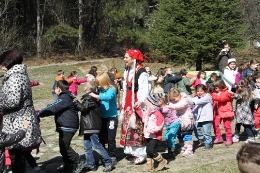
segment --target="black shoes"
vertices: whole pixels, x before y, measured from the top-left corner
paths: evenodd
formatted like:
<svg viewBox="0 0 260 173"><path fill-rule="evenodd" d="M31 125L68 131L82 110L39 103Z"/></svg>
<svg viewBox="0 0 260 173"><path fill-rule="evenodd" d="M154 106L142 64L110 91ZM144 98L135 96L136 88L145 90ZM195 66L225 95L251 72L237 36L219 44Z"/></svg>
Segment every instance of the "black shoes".
<svg viewBox="0 0 260 173"><path fill-rule="evenodd" d="M73 173L80 173L85 166L85 161L83 160L79 160L79 162L77 163L75 163L75 167L73 171Z"/></svg>

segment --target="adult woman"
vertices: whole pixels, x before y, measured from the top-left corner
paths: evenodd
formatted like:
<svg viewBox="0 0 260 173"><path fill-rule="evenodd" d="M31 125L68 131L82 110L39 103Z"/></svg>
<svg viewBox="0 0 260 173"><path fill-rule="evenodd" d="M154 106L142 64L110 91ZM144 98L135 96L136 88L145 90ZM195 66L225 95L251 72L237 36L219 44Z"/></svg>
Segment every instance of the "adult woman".
<svg viewBox="0 0 260 173"><path fill-rule="evenodd" d="M142 112L141 106L144 100L149 94L148 83L148 75L143 67L142 63L144 60L142 53L138 50L128 50L124 57L125 64L127 68L124 73L123 92L122 106L121 115L120 119L122 120L122 129L120 142L120 146L124 147L124 152L135 157L130 161L134 161L137 164L143 162L146 158L146 152L145 141L143 133Z"/></svg>
<svg viewBox="0 0 260 173"><path fill-rule="evenodd" d="M39 144L41 141L39 125L37 120L35 116L35 111L33 105L32 97L32 93L30 83L26 69L26 65L22 64L23 58L21 54L14 50L9 50L0 55L0 64L2 64L2 69L6 72L4 75L4 79L2 88L3 94L2 98L0 101L0 107L4 110L3 125L3 131L9 133L14 133L23 127L23 121L25 118L28 122L28 129L25 138L20 142L16 144L9 147L9 150L12 162L12 169L13 173L25 173L25 162L22 156L22 149Z"/></svg>

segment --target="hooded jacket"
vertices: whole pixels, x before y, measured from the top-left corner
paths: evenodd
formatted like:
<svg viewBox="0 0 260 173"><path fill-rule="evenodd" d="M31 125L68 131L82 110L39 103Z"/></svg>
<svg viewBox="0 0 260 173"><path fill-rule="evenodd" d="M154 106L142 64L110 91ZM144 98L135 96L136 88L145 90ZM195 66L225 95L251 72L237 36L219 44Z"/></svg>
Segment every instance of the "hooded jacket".
<svg viewBox="0 0 260 173"><path fill-rule="evenodd" d="M182 77L180 75L176 75L174 76L170 74L167 74L164 78L164 93L168 93L168 91L172 88L174 88L176 83L178 83L181 79L182 81Z"/></svg>
<svg viewBox="0 0 260 173"><path fill-rule="evenodd" d="M87 81L86 77L85 79L81 79L75 78L75 79L72 77L71 77L67 80L72 80L72 82L69 87L69 92L70 90L72 94L76 96L77 96L78 86L79 85Z"/></svg>
<svg viewBox="0 0 260 173"><path fill-rule="evenodd" d="M57 101L49 105L45 108L41 110L40 109L39 115L40 117L44 117L49 116L54 114L55 116L54 115L56 126L56 130L59 131L73 132L75 133L79 127L79 122L78 113L74 105L73 101L74 97L71 93L70 91L64 91L60 93L60 94Z"/></svg>
<svg viewBox="0 0 260 173"><path fill-rule="evenodd" d="M82 101L82 103L78 102L80 101L75 101L75 107L81 112L80 123L80 127L79 134L80 136L84 134L95 133L99 133L100 129L101 129L102 123L100 113L100 102L90 96L88 95L90 94L84 94L81 99Z"/></svg>
<svg viewBox="0 0 260 173"><path fill-rule="evenodd" d="M234 113L232 109L232 103L231 105L232 98L231 94L228 91L228 87L226 87L219 93L218 93L214 91L213 90L212 97L214 105L213 112L215 117L217 115L221 118L230 118L234 117Z"/></svg>

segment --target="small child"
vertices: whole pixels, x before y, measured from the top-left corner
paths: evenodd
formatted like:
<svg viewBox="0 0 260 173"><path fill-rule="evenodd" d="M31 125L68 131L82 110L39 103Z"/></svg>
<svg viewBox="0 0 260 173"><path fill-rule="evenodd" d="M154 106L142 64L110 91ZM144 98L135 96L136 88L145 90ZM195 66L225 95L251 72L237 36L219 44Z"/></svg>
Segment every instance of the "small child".
<svg viewBox="0 0 260 173"><path fill-rule="evenodd" d="M192 100L195 106L193 109L194 118L196 122L196 129L195 133L197 138L198 138L200 145L205 145L203 150L208 150L212 148L212 143L211 130L213 119L213 102L210 94L207 93L207 89L205 85L201 84L198 84L195 88L197 95ZM204 134L202 133L201 128L203 128Z"/></svg>
<svg viewBox="0 0 260 173"><path fill-rule="evenodd" d="M55 92L57 82L61 80L64 80L64 71L62 70L58 70L57 75L54 81L52 88L52 94L54 97L54 102L57 101L58 97ZM72 79L68 79L67 82L70 84L72 81Z"/></svg>
<svg viewBox="0 0 260 173"><path fill-rule="evenodd" d="M213 104L214 102L213 108L213 112L214 116L213 123L214 132L216 137L214 141L214 144L218 144L223 142L223 139L221 135L220 124L222 120L224 123L224 127L226 134L226 146L228 146L232 145L232 132L231 123L233 116L234 118L234 113L232 109L232 103L231 105L232 100L232 96L228 91L228 87L227 87L222 79L219 79L213 83L214 90L212 94Z"/></svg>
<svg viewBox="0 0 260 173"><path fill-rule="evenodd" d="M253 93L249 85L248 79L244 78L240 80L238 84L238 93L232 93L233 95L233 99L236 99L237 101L237 108L235 114L236 123L235 132L233 139L232 138L233 142L239 142L239 138L241 125L243 125L244 129L248 136L248 139L246 140L254 141L254 135L252 127L254 124L254 117L251 111L250 104L251 100L252 102Z"/></svg>
<svg viewBox="0 0 260 173"><path fill-rule="evenodd" d="M103 146L99 141L98 135L100 131L102 123L100 115L100 103L97 99L93 98L88 94L92 92L96 94L96 89L97 89L94 83L95 82L89 81L91 82L87 82L84 88L86 92L87 93L82 96L82 105L79 101L75 100L74 102L76 107L80 112L81 110L80 127L79 134L80 136L84 135L84 147L86 159L86 169L88 170L95 171L97 168L95 164L95 160L93 154L93 149L99 153L106 168L102 171L104 172L108 172L112 170L113 168L112 161L107 152Z"/></svg>
<svg viewBox="0 0 260 173"><path fill-rule="evenodd" d="M166 126L165 139L167 143L168 150L168 154L173 157L175 157L175 145L176 137L180 127L180 124L179 119L176 114L176 110L170 109L165 106L169 103L167 95L163 96L158 103L158 105L160 108L161 113L164 115L164 123Z"/></svg>
<svg viewBox="0 0 260 173"><path fill-rule="evenodd" d="M179 89L173 88L169 91L168 95L170 100L169 106L168 104L167 106L168 108L173 109L177 111L177 116L179 117L180 123L180 129L178 133L178 137L181 144L182 145L184 145L182 149L184 152L182 156L185 157L192 155L193 155L193 146L192 133L194 129L194 120L191 108L191 106L190 102L185 93L180 93Z"/></svg>
<svg viewBox="0 0 260 173"><path fill-rule="evenodd" d="M1 108L0 113L0 147L1 145L0 152L0 172L5 172L8 168L7 169L4 165L5 161L4 159L5 159L4 153L5 155L5 147L7 147L17 143L21 141L25 136L28 128L28 124L26 120L24 120L24 128L19 130L14 134L10 134L3 132L2 133L3 123L3 111Z"/></svg>
<svg viewBox="0 0 260 173"><path fill-rule="evenodd" d="M154 169L154 160L158 162L159 164L158 163L157 171L158 171L162 170L167 163L167 160L164 159L160 153L156 152L156 146L158 142L158 141L162 140L162 133L164 122L164 118L163 116L157 108L158 105L161 99L165 94L163 93L160 93L156 94L151 94L148 98L143 101L146 105L146 110L144 111L142 119L144 123L144 136L146 140L147 165L143 171L153 171Z"/></svg>
<svg viewBox="0 0 260 173"><path fill-rule="evenodd" d="M246 78L254 75L258 68L259 64L259 62L255 59L251 59L253 60L250 60L248 67L241 72L241 76L240 79Z"/></svg>
<svg viewBox="0 0 260 173"><path fill-rule="evenodd" d="M189 78L186 77L187 73L186 69L181 69L180 72L180 74L182 78L182 80L178 82L178 88L180 92L184 92L188 95L191 95L192 94L191 89L191 84Z"/></svg>
<svg viewBox="0 0 260 173"><path fill-rule="evenodd" d="M242 173L259 173L260 167L259 159L260 153L260 145L259 143L251 142L247 142L249 143L245 143L238 152L236 156L236 158L238 165L239 171Z"/></svg>
<svg viewBox="0 0 260 173"><path fill-rule="evenodd" d="M234 58L229 58L228 61L228 65L224 70L224 72L222 78L224 81L226 85L227 86L228 86L230 91L235 92L236 90L235 84L235 80L237 72L236 63L236 59Z"/></svg>
<svg viewBox="0 0 260 173"><path fill-rule="evenodd" d="M206 84L208 88L208 92L211 94L212 93L214 89L213 84L213 82L219 79L220 79L220 75L219 77L218 74L214 72L212 74L211 72L210 78L207 80Z"/></svg>
<svg viewBox="0 0 260 173"><path fill-rule="evenodd" d="M254 123L256 132L256 136L259 140L260 138L260 103L259 105L260 101L260 74L258 73L255 77L255 82L254 97L253 96L254 100Z"/></svg>
<svg viewBox="0 0 260 173"><path fill-rule="evenodd" d="M69 90L69 85L67 81L63 80L57 81L55 92L58 96L58 100L40 111L39 113L39 117L43 117L53 115L55 115L56 130L59 134L59 142L60 152L63 158L64 166L63 168L56 170L59 172L63 172L65 171L70 172L77 173L81 172L84 166L84 161L80 159L79 155L76 151L72 149L70 145L71 141L77 130L79 126L79 121L78 114L75 108L73 101L74 97ZM75 163L75 169L72 168Z"/></svg>
<svg viewBox="0 0 260 173"><path fill-rule="evenodd" d="M99 90L99 94L98 95L92 92L88 94L94 98L101 101L100 110L101 115L102 125L100 132L100 140L101 144L105 145L106 142L108 142L108 152L110 157L111 157L113 165L117 164L116 157L116 135L117 131L118 121L117 115L118 115L117 111L116 92L115 88L111 85L110 80L110 79L107 73L101 72L103 73L98 74L95 80L96 85L97 85ZM105 142L106 136L108 141L106 141Z"/></svg>
<svg viewBox="0 0 260 173"><path fill-rule="evenodd" d="M194 89L196 86L196 85L201 84L206 85L206 79L205 81L206 76L206 72L202 70L200 70L197 75L197 77L193 82L192 84L191 84Z"/></svg>
<svg viewBox="0 0 260 173"><path fill-rule="evenodd" d="M170 67L166 67L165 70L164 85L164 93L168 93L170 89L175 87L175 84L179 82L181 79L182 81L182 77L179 75L177 75L173 76L172 73L172 68Z"/></svg>
<svg viewBox="0 0 260 173"><path fill-rule="evenodd" d="M76 71L72 71L68 77L68 80L72 80L72 82L69 86L69 92L70 90L72 94L76 96L77 96L78 86L79 85L86 82L87 80L86 78L82 79L77 78L77 73Z"/></svg>

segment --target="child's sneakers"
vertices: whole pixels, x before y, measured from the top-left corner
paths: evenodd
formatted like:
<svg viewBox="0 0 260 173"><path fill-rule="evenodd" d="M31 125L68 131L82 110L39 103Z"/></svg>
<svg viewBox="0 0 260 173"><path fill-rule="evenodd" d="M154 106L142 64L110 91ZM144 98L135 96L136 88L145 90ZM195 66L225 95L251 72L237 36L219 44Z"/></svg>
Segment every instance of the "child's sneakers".
<svg viewBox="0 0 260 173"><path fill-rule="evenodd" d="M104 170L102 171L105 172L109 172L113 170L114 168L113 164L112 163L110 164L105 166Z"/></svg>
<svg viewBox="0 0 260 173"><path fill-rule="evenodd" d="M239 139L234 136L232 139L233 143L238 143L239 141Z"/></svg>
<svg viewBox="0 0 260 173"><path fill-rule="evenodd" d="M226 144L224 145L228 146L231 146L232 144L232 138L226 138Z"/></svg>
<svg viewBox="0 0 260 173"><path fill-rule="evenodd" d="M216 144L223 143L223 138L221 137L219 137L215 139L213 143Z"/></svg>

